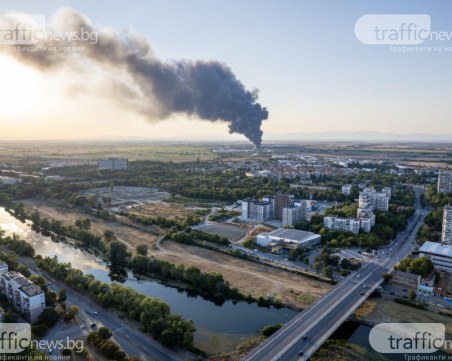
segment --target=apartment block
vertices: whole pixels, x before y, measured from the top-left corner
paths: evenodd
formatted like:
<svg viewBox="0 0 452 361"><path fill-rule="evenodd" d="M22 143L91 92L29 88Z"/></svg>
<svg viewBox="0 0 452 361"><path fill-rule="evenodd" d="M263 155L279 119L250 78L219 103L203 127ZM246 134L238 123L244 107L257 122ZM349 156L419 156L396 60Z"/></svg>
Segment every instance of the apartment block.
<svg viewBox="0 0 452 361"><path fill-rule="evenodd" d="M271 203L267 201L260 201L253 199L246 199L242 201L242 214L241 219L245 221L251 221L262 222L266 220L270 219L271 209Z"/></svg>
<svg viewBox="0 0 452 361"><path fill-rule="evenodd" d="M442 231L441 240L442 244L452 245L452 206L450 205L444 207L443 212L442 227Z"/></svg>
<svg viewBox="0 0 452 361"><path fill-rule="evenodd" d="M346 184L342 186L342 194L346 195L350 195L352 187L352 185L350 184Z"/></svg>
<svg viewBox="0 0 452 361"><path fill-rule="evenodd" d="M9 271L0 274L0 292L6 295L10 304L20 312L25 319L31 322L35 322L44 309L45 307L45 297L44 293L39 286L34 284L20 273Z"/></svg>
<svg viewBox="0 0 452 361"><path fill-rule="evenodd" d="M437 189L438 193L452 193L452 170L448 169L450 170L440 170L439 174L438 179Z"/></svg>
<svg viewBox="0 0 452 361"><path fill-rule="evenodd" d="M284 207L282 211L282 226L284 227L288 226L292 226L298 222L305 219L306 217L306 206L292 206L290 207Z"/></svg>
<svg viewBox="0 0 452 361"><path fill-rule="evenodd" d="M333 215L334 216L330 216L324 217L324 227L327 229L334 230L347 231L351 232L355 234L359 233L360 225L360 221L356 220L352 218L343 218Z"/></svg>

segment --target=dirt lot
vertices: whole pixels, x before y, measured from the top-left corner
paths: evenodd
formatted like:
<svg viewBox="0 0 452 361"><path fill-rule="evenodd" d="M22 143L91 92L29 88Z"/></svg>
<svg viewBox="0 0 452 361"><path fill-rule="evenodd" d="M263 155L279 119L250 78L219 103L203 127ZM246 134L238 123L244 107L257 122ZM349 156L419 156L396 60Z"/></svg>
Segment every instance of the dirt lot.
<svg viewBox="0 0 452 361"><path fill-rule="evenodd" d="M408 306L396 303L390 299L378 298L373 298L364 302L358 309L355 314L356 317L366 323L373 324L388 322L402 323L406 322L415 323L423 323L436 322L445 324L447 334L452 336L452 317L448 317L435 312L421 310ZM443 309L442 312L449 312Z"/></svg>
<svg viewBox="0 0 452 361"><path fill-rule="evenodd" d="M281 270L271 268L257 263L251 262L194 246L181 245L170 241L166 241L161 245L162 250L152 254L161 259L165 259L174 263L190 264L195 265L204 271L214 271L222 273L227 281L233 286L237 287L242 293L251 295L255 297L264 296L271 294L285 303L287 303L297 308L303 308L314 301L314 299L326 293L331 287L329 284L313 280Z"/></svg>
<svg viewBox="0 0 452 361"><path fill-rule="evenodd" d="M47 217L59 220L66 224L74 224L75 220L85 218L91 219L91 231L96 234L102 236L105 229L110 229L114 231L116 236L119 240L123 241L133 248L138 244L143 243L147 244L151 247L153 246L158 238L158 236L147 233L134 228L123 225L113 221L103 220L77 211L54 205L44 201L33 199L22 201L29 211L33 211L37 208L42 218ZM156 227L149 227L150 230L157 230Z"/></svg>
<svg viewBox="0 0 452 361"><path fill-rule="evenodd" d="M129 210L128 213L135 214L150 217L156 217L158 216L171 219L175 219L183 221L190 215L195 216L196 212L192 209L183 206L179 204L163 202L158 202L154 203L147 203Z"/></svg>
<svg viewBox="0 0 452 361"><path fill-rule="evenodd" d="M247 233L247 227L240 227L232 224L218 223L211 223L211 224L199 227L197 229L202 231L219 235L220 237L224 237L228 238L231 242L235 242L239 240L244 237Z"/></svg>

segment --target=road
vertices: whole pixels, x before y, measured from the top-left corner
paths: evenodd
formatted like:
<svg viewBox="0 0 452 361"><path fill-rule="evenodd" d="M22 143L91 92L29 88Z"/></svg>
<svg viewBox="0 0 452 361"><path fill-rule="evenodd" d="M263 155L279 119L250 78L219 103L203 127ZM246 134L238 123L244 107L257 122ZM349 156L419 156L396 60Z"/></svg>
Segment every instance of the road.
<svg viewBox="0 0 452 361"><path fill-rule="evenodd" d="M97 327L105 326L111 330L113 334L112 338L127 355L136 356L144 360L161 361L181 361L195 359L194 355L184 350L171 350L164 347L150 336L138 330L136 326L118 317L112 312L102 308L87 296L77 293L62 282L43 272L36 270L36 266L33 259L23 257L19 257L19 261L30 269L33 273L44 276L53 292L58 292L62 288L66 289L67 297L66 303L68 307L72 305L78 306L80 310L78 317L82 324L68 328L64 328L61 321L43 339L52 340L61 339L65 340L68 335L72 340L85 334L89 333L91 324L95 323Z"/></svg>
<svg viewBox="0 0 452 361"><path fill-rule="evenodd" d="M388 246L384 256L367 262L355 273L342 280L333 290L319 299L307 309L301 313L244 358L245 361L265 361L275 360L282 361L307 360L349 316L353 313L372 291L382 283L382 274L389 271L399 260L408 255L412 248L417 230L422 224L426 210L422 209L420 199L420 187L414 187L416 196L415 213L408 223L405 231L400 233L392 243Z"/></svg>

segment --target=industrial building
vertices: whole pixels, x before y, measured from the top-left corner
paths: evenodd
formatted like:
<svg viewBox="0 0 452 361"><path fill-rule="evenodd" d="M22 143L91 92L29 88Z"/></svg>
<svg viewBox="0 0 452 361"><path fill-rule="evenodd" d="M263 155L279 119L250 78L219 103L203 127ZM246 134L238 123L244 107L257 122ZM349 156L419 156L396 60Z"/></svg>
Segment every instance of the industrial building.
<svg viewBox="0 0 452 361"><path fill-rule="evenodd" d="M267 248L274 253L280 253L284 250L290 250L300 248L308 248L320 244L321 240L321 236L315 233L291 229L279 228L269 233L262 233L256 237L256 242L259 246Z"/></svg>
<svg viewBox="0 0 452 361"><path fill-rule="evenodd" d="M452 193L452 170L448 169L446 170L440 170L438 178L437 189L438 193Z"/></svg>
<svg viewBox="0 0 452 361"><path fill-rule="evenodd" d="M10 305L17 309L25 319L33 323L37 320L39 316L45 308L45 296L40 286L36 285L21 274L16 272L8 272L8 267L1 264L0 267L0 292L6 295Z"/></svg>
<svg viewBox="0 0 452 361"><path fill-rule="evenodd" d="M124 158L112 158L108 159L98 160L98 169L101 170L127 170L128 168L128 159Z"/></svg>
<svg viewBox="0 0 452 361"><path fill-rule="evenodd" d="M0 176L0 185L12 185L22 183L22 180L19 178L8 177L4 176Z"/></svg>
<svg viewBox="0 0 452 361"><path fill-rule="evenodd" d="M452 245L443 245L439 243L435 242L425 242L421 247L419 251L420 257L425 256L431 260L436 270L441 270L452 274Z"/></svg>
<svg viewBox="0 0 452 361"><path fill-rule="evenodd" d="M452 206L449 205L444 207L443 211L442 228L441 243L443 244L452 245Z"/></svg>

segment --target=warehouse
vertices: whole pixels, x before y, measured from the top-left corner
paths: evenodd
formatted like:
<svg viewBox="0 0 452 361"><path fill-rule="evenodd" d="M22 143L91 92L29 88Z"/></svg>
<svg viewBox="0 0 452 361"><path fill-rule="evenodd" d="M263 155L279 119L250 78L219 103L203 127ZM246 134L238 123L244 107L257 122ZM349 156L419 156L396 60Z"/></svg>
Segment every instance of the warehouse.
<svg viewBox="0 0 452 361"><path fill-rule="evenodd" d="M321 241L321 236L317 234L300 230L279 228L269 233L262 233L256 237L256 242L259 246L268 248L273 251L279 248L289 250L299 248L305 248L312 247L319 244Z"/></svg>

